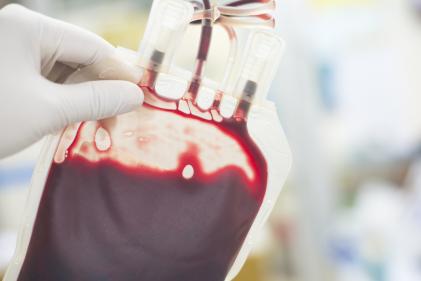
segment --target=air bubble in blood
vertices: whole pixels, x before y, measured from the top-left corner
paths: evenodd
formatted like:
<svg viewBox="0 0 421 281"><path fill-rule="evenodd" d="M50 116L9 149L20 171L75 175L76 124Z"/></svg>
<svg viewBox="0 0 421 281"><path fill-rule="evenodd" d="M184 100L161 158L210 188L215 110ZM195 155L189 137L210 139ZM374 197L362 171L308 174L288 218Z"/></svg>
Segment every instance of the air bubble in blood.
<svg viewBox="0 0 421 281"><path fill-rule="evenodd" d="M99 127L96 132L95 135L95 142L96 148L100 151L104 151L108 150L111 146L111 137L107 130L101 127Z"/></svg>
<svg viewBox="0 0 421 281"><path fill-rule="evenodd" d="M185 166L182 172L182 176L186 179L190 179L192 178L194 174L194 170L193 166L189 164Z"/></svg>

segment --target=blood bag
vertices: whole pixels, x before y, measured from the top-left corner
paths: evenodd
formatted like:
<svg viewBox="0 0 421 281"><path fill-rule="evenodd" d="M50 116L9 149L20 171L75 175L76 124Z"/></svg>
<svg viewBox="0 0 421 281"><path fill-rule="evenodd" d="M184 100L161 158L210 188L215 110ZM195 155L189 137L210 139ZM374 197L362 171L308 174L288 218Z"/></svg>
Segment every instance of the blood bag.
<svg viewBox="0 0 421 281"><path fill-rule="evenodd" d="M288 173L291 162L290 152L273 104L265 98L277 68L283 47L281 39L271 31L259 28L259 24L266 27L273 23L267 16L267 10L273 9L273 2L252 3L252 8L238 4L219 6L205 2L203 7L179 0L159 0L154 2L145 34L138 53L122 49L116 51L138 72L139 84L145 94L145 102L132 112L99 121L89 121L72 125L56 135L48 138L35 170L26 209L26 217L19 237L15 256L6 274L5 281L87 280L204 281L232 280L241 268L254 243L256 234L266 221ZM203 67L206 62L213 25L222 24L232 39L235 34L233 27L252 28L246 46L238 49L244 50L241 57L228 60L223 81L211 81L203 75ZM178 44L189 24L200 21L203 25L194 73L177 68L173 62ZM77 82L82 76L94 79L113 78L113 59L84 68L71 77L67 83Z"/></svg>

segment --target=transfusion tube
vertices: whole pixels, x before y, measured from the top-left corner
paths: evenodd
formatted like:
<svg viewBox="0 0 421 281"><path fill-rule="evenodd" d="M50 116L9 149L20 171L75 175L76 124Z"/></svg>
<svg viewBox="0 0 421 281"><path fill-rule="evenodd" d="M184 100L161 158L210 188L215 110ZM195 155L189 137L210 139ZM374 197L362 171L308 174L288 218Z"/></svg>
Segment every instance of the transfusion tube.
<svg viewBox="0 0 421 281"><path fill-rule="evenodd" d="M186 98L195 101L200 85L203 72L208 53L211 40L212 32L212 19L202 18L202 24L201 35L198 52L196 58L196 63L195 70L193 74L192 79L190 83ZM209 0L203 0L204 10L211 10L211 4Z"/></svg>
<svg viewBox="0 0 421 281"><path fill-rule="evenodd" d="M241 0L229 3L223 6L215 6L208 0L203 0L203 7L197 2L186 2L175 0L162 0L153 5L150 16L152 20L147 29L140 48L142 59L139 64L146 69L140 85L154 88L158 73L168 71L175 50L182 35L190 22L200 20L202 24L200 40L194 72L183 99L190 101L189 103L195 104L197 95L199 91L208 54L212 35L213 22L218 22L227 31L231 45L223 80L218 88L213 108L217 109L221 98L230 83L231 72L236 56L236 35L233 26L248 26L273 27L274 23L273 19L269 13L275 8L274 0ZM261 79L242 81L244 87L239 91L246 96L241 100L249 100L249 104L256 91L259 83L259 90L265 82ZM265 44L250 43L247 52L255 58L259 58L251 48L264 48ZM247 62L246 67L256 62L249 62L251 58L246 55ZM194 12L193 7L203 10ZM258 73L261 66L255 66ZM239 7L246 4L246 7ZM257 59L257 62L263 63ZM245 71L243 67L243 76Z"/></svg>
<svg viewBox="0 0 421 281"><path fill-rule="evenodd" d="M271 12L275 9L275 1L271 0L273 1L266 2L256 7L247 7L229 6L225 6L219 7L219 10L221 14L228 16L246 16L259 15Z"/></svg>
<svg viewBox="0 0 421 281"><path fill-rule="evenodd" d="M235 1L223 6L214 6L209 3L209 0L203 0L203 7L202 11L196 11L192 20L195 21L201 19L202 23L202 28L199 48L194 72L187 92L184 98L194 102L198 93L202 78L211 40L212 32L212 23L216 21L221 24L223 28L227 31L231 42L231 47L229 52L227 65L223 80L216 96L217 100L228 81L230 71L231 71L235 55L236 41L235 32L232 26L247 27L263 27L270 28L274 27L274 20L269 13L275 9L275 0L264 1L248 0ZM239 6L250 4L260 4L256 5L244 7Z"/></svg>

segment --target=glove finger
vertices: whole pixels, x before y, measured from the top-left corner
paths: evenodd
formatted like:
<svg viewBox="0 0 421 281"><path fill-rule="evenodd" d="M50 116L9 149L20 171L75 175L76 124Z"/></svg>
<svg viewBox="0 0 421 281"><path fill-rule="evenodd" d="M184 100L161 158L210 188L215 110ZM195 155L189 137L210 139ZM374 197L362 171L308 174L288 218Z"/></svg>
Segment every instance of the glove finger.
<svg viewBox="0 0 421 281"><path fill-rule="evenodd" d="M124 80L132 82L138 84L142 75L142 70L130 64L125 61L116 53L115 53L92 65L84 67L70 75L66 82L66 83L71 84L78 83L86 81L95 80Z"/></svg>
<svg viewBox="0 0 421 281"><path fill-rule="evenodd" d="M42 48L44 53L43 57L44 59L41 67L43 76L51 75L52 69L57 61L74 68L81 65L86 66L81 69L87 69L84 73L90 72L91 76L85 80L111 79L120 80L126 80L135 83L139 83L139 70L129 64L121 57L117 53L115 48L102 38L95 34L73 25L43 16L43 33L42 44L46 47Z"/></svg>
<svg viewBox="0 0 421 281"><path fill-rule="evenodd" d="M58 122L57 126L60 128L73 123L90 120L98 120L124 113L131 111L140 106L143 102L143 92L137 85L126 81L112 80L101 80L99 81L93 81L76 84L60 85L61 90L57 96L59 102Z"/></svg>
<svg viewBox="0 0 421 281"><path fill-rule="evenodd" d="M110 55L114 52L114 47L109 43L99 36L91 32L74 25L39 14L33 13L40 18L42 32L41 33L41 49L43 61L43 65L50 65L58 61L74 66L79 64L82 65L90 65L97 62Z"/></svg>

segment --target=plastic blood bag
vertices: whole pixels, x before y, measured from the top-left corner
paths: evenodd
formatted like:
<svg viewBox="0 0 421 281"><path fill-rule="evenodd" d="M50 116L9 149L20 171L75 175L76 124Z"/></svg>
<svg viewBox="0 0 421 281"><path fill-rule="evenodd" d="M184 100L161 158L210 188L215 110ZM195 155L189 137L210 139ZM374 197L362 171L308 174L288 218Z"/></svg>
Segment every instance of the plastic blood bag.
<svg viewBox="0 0 421 281"><path fill-rule="evenodd" d="M283 184L291 162L290 153L273 105L266 100L266 94L277 67L282 49L282 41L271 32L256 30L250 37L234 79L225 79L216 90L205 85L202 70L207 58L212 25L220 22L232 33L232 26L258 24L253 20L236 18L233 13L255 14L258 8L248 9L234 5L194 11L190 3L177 0L162 0L154 3L139 55L127 56L128 63L132 63L141 71L139 86L145 91L145 103L135 111L105 120L84 122L70 126L58 135L50 137L35 171L27 208L27 215L13 262L7 272L5 280L35 281L64 280L87 280L206 281L231 280L238 272L252 247L256 231L262 227ZM202 35L195 70L190 79L174 71L172 59L177 43L190 22L202 18ZM85 69L92 75L112 66L111 61ZM231 74L232 68L227 66L227 73Z"/></svg>

